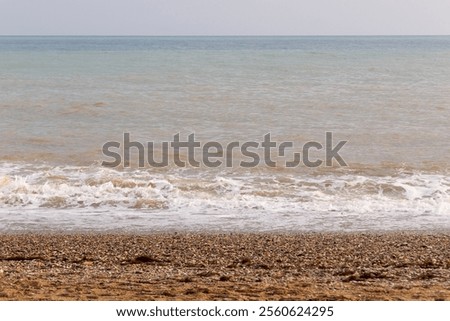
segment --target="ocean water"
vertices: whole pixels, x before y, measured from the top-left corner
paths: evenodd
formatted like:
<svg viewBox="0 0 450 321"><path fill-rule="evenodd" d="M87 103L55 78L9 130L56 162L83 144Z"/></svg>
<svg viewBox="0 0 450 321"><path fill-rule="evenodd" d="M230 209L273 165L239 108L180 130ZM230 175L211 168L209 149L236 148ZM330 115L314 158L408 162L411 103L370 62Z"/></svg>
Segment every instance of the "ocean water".
<svg viewBox="0 0 450 321"><path fill-rule="evenodd" d="M60 230L151 231L187 230L198 231L349 231L450 229L450 37L0 37L0 232ZM333 134L333 147L340 141L348 141L339 152L347 166L340 166L335 160L331 166L308 167L302 164L293 168L284 167L284 158L274 152L275 167L265 166L263 150L258 149L261 159L258 165L252 168L238 166L241 161L249 161L247 156L235 152L232 166L207 167L203 165L180 167L172 162L167 167L137 166L137 148L133 149L130 167L108 167L101 163L112 159L102 154L102 145L113 140L123 144L124 132L140 143L171 141L177 132L184 141L192 132L200 143L215 142L225 146L231 142L261 142L268 132L275 143L293 142L293 151L302 151L303 144L313 141L324 145L327 131ZM325 149L312 151L311 159L323 159ZM159 147L155 152L156 158L163 156ZM184 149L179 157L188 158Z"/></svg>

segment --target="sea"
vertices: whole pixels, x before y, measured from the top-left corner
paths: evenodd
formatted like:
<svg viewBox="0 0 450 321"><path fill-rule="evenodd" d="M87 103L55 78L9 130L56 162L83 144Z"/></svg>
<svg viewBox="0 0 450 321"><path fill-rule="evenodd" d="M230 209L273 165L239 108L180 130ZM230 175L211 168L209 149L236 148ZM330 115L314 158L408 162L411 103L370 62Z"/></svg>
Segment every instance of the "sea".
<svg viewBox="0 0 450 321"><path fill-rule="evenodd" d="M429 231L450 229L450 36L295 37L175 37L1 36L0 42L0 232L90 231L111 232L280 232ZM195 156L186 148L172 149L176 139L185 143L195 135ZM158 166L147 161L151 156L157 160L164 158L163 141L168 145L168 165ZM295 166L287 166L296 154L301 157ZM214 156L209 163L204 162L206 152ZM328 153L337 157L326 160ZM268 136L272 143L263 144ZM128 152L130 163L124 162ZM239 147L228 150L230 144Z"/></svg>

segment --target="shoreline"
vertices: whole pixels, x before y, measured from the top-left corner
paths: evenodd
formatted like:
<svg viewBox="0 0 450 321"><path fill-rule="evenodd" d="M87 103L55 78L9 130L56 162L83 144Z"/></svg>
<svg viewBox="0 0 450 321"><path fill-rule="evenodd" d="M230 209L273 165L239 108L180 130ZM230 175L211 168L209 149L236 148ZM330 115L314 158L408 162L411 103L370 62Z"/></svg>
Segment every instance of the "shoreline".
<svg viewBox="0 0 450 321"><path fill-rule="evenodd" d="M0 233L0 300L188 300L420 300L450 300L450 231L439 231L282 233L272 232L248 233L199 233L185 232L113 233L104 232Z"/></svg>

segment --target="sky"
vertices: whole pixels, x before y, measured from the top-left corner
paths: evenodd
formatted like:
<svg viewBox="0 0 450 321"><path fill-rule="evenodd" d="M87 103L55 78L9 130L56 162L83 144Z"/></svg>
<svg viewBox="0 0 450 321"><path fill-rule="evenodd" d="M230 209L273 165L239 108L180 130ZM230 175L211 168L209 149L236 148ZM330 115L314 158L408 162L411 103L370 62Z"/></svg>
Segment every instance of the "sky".
<svg viewBox="0 0 450 321"><path fill-rule="evenodd" d="M450 35L450 0L0 0L0 35Z"/></svg>

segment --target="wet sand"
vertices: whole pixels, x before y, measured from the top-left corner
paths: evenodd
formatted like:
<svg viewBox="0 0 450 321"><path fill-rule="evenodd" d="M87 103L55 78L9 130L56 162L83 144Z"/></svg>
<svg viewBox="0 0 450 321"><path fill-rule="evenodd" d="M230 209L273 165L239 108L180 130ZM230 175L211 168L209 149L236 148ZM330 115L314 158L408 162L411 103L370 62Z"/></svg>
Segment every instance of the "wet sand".
<svg viewBox="0 0 450 321"><path fill-rule="evenodd" d="M0 300L450 300L450 233L405 233L341 234L337 233L291 234L185 234L181 233L138 235L124 234L120 235L90 234L0 235Z"/></svg>

